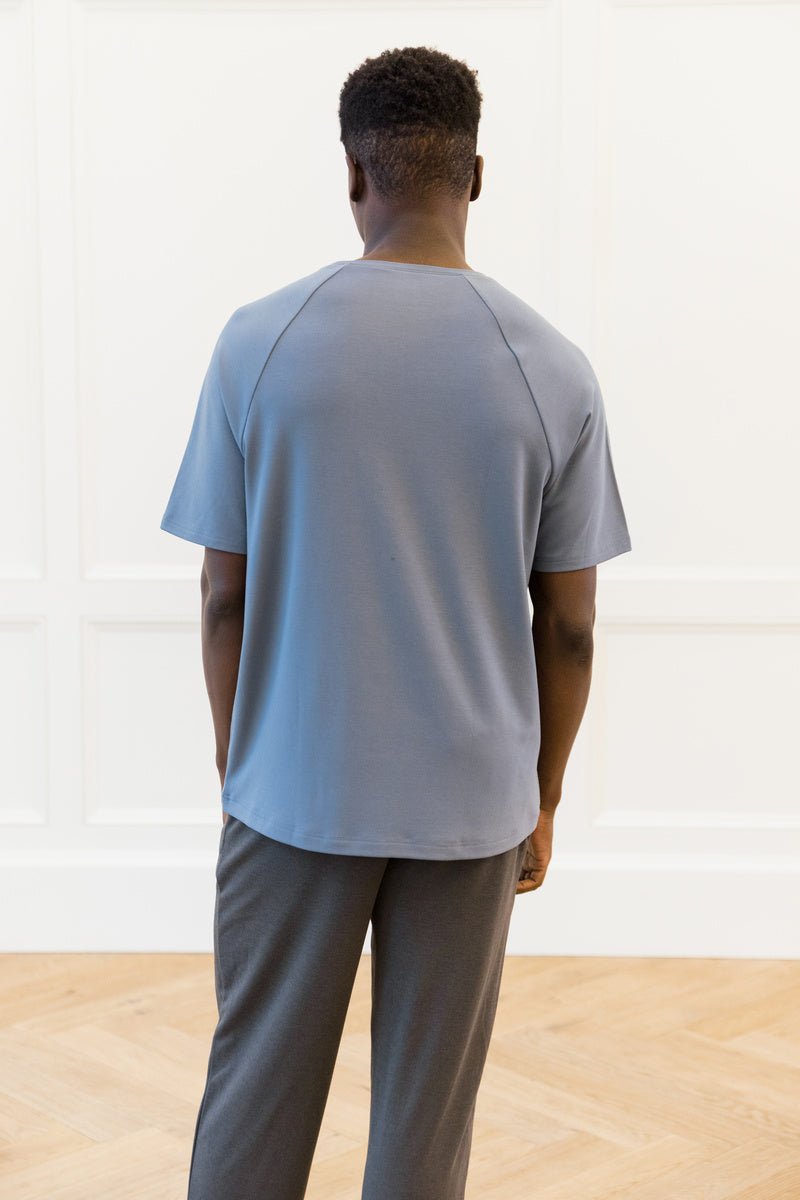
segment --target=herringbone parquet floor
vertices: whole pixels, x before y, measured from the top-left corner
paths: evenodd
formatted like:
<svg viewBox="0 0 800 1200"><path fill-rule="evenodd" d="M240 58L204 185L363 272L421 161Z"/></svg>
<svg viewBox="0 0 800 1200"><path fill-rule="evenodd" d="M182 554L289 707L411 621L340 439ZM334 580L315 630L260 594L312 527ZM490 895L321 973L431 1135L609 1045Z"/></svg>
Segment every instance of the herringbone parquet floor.
<svg viewBox="0 0 800 1200"><path fill-rule="evenodd" d="M479 1096L466 1200L800 1200L800 963L777 961L507 957L491 1050ZM216 1014L211 955L80 954L0 956L0 1195L5 1200L185 1200L190 1148ZM358 1200L368 1130L370 959L365 955L360 966L311 1175L307 1200Z"/></svg>

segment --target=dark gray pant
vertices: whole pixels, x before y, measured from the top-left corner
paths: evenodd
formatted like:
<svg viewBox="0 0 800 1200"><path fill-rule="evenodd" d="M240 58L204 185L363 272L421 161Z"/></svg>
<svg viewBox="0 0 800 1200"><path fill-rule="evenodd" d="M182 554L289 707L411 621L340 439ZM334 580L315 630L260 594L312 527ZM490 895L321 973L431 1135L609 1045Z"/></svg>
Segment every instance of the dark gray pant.
<svg viewBox="0 0 800 1200"><path fill-rule="evenodd" d="M215 982L218 1011L192 1149L188 1200L303 1200L366 932L372 922L371 1110L362 1200L463 1200L477 1094L496 1013L506 942L526 840L505 853L468 860L431 860L345 855L305 850L266 837L229 814L220 836L214 921Z"/></svg>

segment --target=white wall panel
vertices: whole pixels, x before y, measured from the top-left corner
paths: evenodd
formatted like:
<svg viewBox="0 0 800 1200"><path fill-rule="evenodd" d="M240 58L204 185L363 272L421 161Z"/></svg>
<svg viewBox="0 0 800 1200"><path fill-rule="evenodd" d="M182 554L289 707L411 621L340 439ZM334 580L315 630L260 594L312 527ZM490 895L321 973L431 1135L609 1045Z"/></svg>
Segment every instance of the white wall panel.
<svg viewBox="0 0 800 1200"><path fill-rule="evenodd" d="M4 619L0 624L0 661L2 665L2 687L0 691L0 760L3 765L3 786L0 795L0 826L41 825L47 820L47 771L45 631L43 621L33 618L16 620Z"/></svg>
<svg viewBox="0 0 800 1200"><path fill-rule="evenodd" d="M796 461L800 424L796 370L800 240L797 235L800 206L800 156L793 152L800 108L800 6L792 3L653 3L603 3L598 56L595 322L599 369L614 400L619 457L638 466L627 477L630 504L636 511L638 561L689 567L798 565Z"/></svg>
<svg viewBox="0 0 800 1200"><path fill-rule="evenodd" d="M38 249L36 240L35 127L33 100L33 48L31 3L4 3L0 5L0 257L3 285L0 289L0 360L3 364L3 385L0 391L0 514L0 577L13 579L40 578L43 571L43 476L41 451L42 425L39 372L38 271Z"/></svg>
<svg viewBox="0 0 800 1200"><path fill-rule="evenodd" d="M612 665L604 674L602 708L604 729L602 768L593 774L592 824L653 831L651 845L682 851L689 830L695 852L735 852L745 830L750 851L755 831L764 850L778 841L777 830L782 850L800 854L800 811L797 804L797 718L800 711L800 624L686 624L615 627L605 630L605 653Z"/></svg>
<svg viewBox="0 0 800 1200"><path fill-rule="evenodd" d="M120 619L103 621L95 619L85 623L84 638L85 819L92 825L177 825L219 823L221 819L212 719L205 691L198 622L127 621Z"/></svg>

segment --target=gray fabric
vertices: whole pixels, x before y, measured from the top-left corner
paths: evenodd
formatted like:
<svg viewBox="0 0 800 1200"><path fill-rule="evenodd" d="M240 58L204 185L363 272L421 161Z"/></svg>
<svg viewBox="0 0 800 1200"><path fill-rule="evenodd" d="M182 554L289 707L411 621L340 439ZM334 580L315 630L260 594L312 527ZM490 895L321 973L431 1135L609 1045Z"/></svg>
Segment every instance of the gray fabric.
<svg viewBox="0 0 800 1200"><path fill-rule="evenodd" d="M222 807L264 834L302 848L346 854L451 859L488 856L516 846L536 825L538 810L539 707L527 585L532 570L569 570L594 565L632 548L613 468L602 395L586 355L523 300L481 271L358 259L337 261L233 311L216 342L161 529L212 548L248 554L244 626Z"/></svg>
<svg viewBox="0 0 800 1200"><path fill-rule="evenodd" d="M372 921L371 1112L361 1200L463 1200L472 1138L475 1104L495 1018L509 925L526 842L495 856L447 862L312 852L273 840L230 816L221 831L214 922L215 981L219 1018L213 1037L191 1158L188 1200L303 1200L367 927Z"/></svg>

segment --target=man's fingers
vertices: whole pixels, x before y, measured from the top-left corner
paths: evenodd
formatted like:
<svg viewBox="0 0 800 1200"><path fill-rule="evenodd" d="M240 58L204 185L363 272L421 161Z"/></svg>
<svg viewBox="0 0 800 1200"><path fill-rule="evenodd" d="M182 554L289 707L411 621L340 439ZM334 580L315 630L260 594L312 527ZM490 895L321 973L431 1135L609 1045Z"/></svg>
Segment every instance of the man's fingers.
<svg viewBox="0 0 800 1200"><path fill-rule="evenodd" d="M542 886L550 859L550 852L549 845L537 847L533 845L534 835L531 835L531 839L526 848L521 867L517 888L517 894L534 890Z"/></svg>

